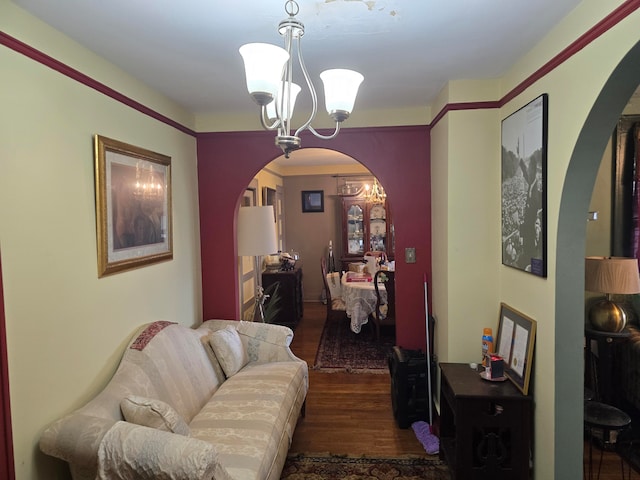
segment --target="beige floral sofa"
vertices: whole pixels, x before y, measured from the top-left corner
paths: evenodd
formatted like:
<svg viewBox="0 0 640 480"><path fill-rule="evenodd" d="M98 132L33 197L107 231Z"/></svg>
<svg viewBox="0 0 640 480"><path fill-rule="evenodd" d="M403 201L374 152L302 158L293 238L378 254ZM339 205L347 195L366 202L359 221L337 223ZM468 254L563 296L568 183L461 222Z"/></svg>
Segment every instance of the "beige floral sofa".
<svg viewBox="0 0 640 480"><path fill-rule="evenodd" d="M275 480L279 479L299 416L303 413L308 384L308 368L306 363L295 356L289 348L294 333L288 328L276 325L218 320L208 320L195 330L171 322L157 322L143 326L132 338L113 377L102 391L84 406L50 425L41 436L40 447L43 452L68 462L74 480L85 479L170 479Z"/></svg>

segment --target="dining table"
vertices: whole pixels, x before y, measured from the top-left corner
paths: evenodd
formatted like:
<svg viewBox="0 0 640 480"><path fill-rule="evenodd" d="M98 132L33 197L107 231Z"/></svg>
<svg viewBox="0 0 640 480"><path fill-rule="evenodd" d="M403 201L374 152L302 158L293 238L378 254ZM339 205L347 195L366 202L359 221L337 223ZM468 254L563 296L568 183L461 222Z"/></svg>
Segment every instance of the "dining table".
<svg viewBox="0 0 640 480"><path fill-rule="evenodd" d="M373 281L349 281L349 277L353 276L353 272L346 272L341 279L341 288L342 298L345 304L347 317L350 318L350 328L355 333L360 333L363 325L368 324L369 315L375 311L377 300L376 292ZM386 302L386 291L383 284L378 284L382 302Z"/></svg>

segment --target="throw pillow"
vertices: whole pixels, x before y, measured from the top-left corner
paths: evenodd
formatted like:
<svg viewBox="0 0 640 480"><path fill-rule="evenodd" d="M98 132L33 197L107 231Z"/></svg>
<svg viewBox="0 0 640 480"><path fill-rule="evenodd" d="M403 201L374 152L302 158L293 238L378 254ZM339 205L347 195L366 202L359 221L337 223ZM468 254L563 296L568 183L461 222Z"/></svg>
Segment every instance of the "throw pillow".
<svg viewBox="0 0 640 480"><path fill-rule="evenodd" d="M234 375L248 363L248 356L244 347L241 339L236 329L233 326L229 325L223 329L219 330L212 333L209 339L210 344L213 349L220 364L225 374L228 378Z"/></svg>
<svg viewBox="0 0 640 480"><path fill-rule="evenodd" d="M163 401L133 395L129 395L122 400L120 404L121 410L126 421L132 423L178 434L186 436L190 436L190 430L188 426L175 409Z"/></svg>

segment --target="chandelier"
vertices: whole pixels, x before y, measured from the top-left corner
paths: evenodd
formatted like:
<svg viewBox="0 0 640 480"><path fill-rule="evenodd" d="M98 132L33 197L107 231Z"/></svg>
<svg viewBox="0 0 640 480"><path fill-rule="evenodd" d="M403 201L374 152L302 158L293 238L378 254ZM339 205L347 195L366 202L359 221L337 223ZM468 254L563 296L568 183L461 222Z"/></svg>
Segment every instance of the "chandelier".
<svg viewBox="0 0 640 480"><path fill-rule="evenodd" d="M136 164L136 181L134 185L133 194L136 198L144 200L162 199L164 194L162 181L158 174L154 171L153 166L150 162L138 161ZM145 163L148 163L148 170L145 166Z"/></svg>
<svg viewBox="0 0 640 480"><path fill-rule="evenodd" d="M386 198L386 194L382 186L378 184L377 180L378 179L374 178L374 184L370 187L367 183L364 188L365 190L364 196L366 201L370 203L384 203Z"/></svg>
<svg viewBox="0 0 640 480"><path fill-rule="evenodd" d="M338 195L349 197L357 197L362 199L368 203L384 203L387 196L382 185L378 183L377 178L373 176L373 184L371 185L362 180L346 180L342 185L338 185L337 188Z"/></svg>
<svg viewBox="0 0 640 480"><path fill-rule="evenodd" d="M299 11L299 6L295 0L288 0L285 4L285 12L290 16L279 23L278 30L279 34L284 37L285 48L265 43L244 44L239 50L244 62L247 88L252 98L261 108L260 121L265 130L277 130L275 144L281 148L288 159L290 152L301 147L300 133L307 128L317 137L326 140L336 137L340 129L340 124L350 116L360 84L364 78L361 74L352 70L334 69L324 71L320 75L324 85L326 110L335 123L335 131L330 135L321 135L311 125L317 112L317 94L308 73L302 56L301 39L304 34L304 24L295 18ZM294 45L297 52L298 62L309 90L312 102L312 111L307 120L292 134L291 120L297 95L301 91L301 87L293 82L293 55Z"/></svg>

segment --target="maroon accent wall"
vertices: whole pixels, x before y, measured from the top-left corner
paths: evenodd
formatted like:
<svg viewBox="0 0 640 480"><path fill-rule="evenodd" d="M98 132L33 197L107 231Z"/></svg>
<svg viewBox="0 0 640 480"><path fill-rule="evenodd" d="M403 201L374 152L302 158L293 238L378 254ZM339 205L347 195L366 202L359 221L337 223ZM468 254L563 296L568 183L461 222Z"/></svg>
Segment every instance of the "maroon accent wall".
<svg viewBox="0 0 640 480"><path fill-rule="evenodd" d="M425 126L409 127L392 127L343 129L336 139L329 141L317 139L310 134L302 135L302 147L330 148L355 158L371 171L384 185L393 214L396 236L397 304L397 343L406 348L425 348L425 325L423 275L431 279L431 228L430 149L429 128ZM274 132L254 132L206 133L197 135L202 266L203 310L204 319L217 318L238 319L238 293L236 234L235 220L241 194L254 176L269 162L280 155L280 151L274 144ZM404 259L404 247L416 247L416 264L405 264ZM312 259L304 270L306 275L318 274Z"/></svg>
<svg viewBox="0 0 640 480"><path fill-rule="evenodd" d="M0 383L1 383L0 396L0 478L10 480L15 479L11 422L7 357L6 329L3 292L2 273L2 265L0 260Z"/></svg>

